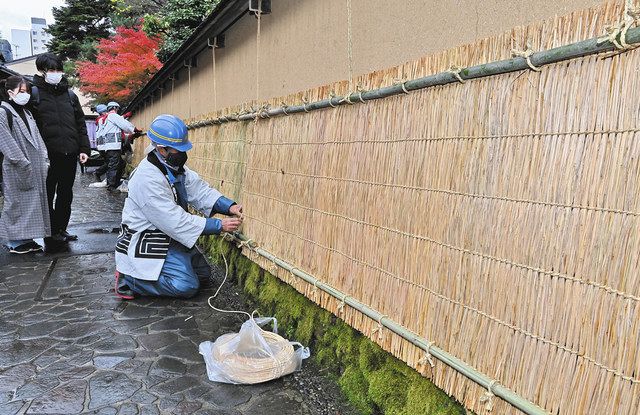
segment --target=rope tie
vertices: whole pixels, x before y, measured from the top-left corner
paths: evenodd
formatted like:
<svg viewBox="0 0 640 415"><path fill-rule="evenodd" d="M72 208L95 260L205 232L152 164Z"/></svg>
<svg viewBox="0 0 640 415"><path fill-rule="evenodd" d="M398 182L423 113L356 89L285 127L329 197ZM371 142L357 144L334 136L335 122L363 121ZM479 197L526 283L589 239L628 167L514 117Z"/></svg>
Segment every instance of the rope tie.
<svg viewBox="0 0 640 415"><path fill-rule="evenodd" d="M635 6L633 0L626 0L622 21L614 25L609 25L605 27L605 36L601 37L597 40L597 44L601 44L608 41L614 45L618 52L622 52L634 49L638 47L627 43L626 37L629 29L640 20L640 6Z"/></svg>
<svg viewBox="0 0 640 415"><path fill-rule="evenodd" d="M225 232L222 235L223 240L228 241L232 241L236 238L230 234L231 233Z"/></svg>
<svg viewBox="0 0 640 415"><path fill-rule="evenodd" d="M406 87L406 85L405 85L407 80L403 78L394 78L393 81L393 85L401 85L401 87L403 91L405 94L409 94L409 92Z"/></svg>
<svg viewBox="0 0 640 415"><path fill-rule="evenodd" d="M427 348L423 357L419 359L418 364L418 366L426 366L427 362L433 369L435 366L435 364L433 360L432 356L430 352L431 348L434 344L434 343L435 342L431 341L427 343Z"/></svg>
<svg viewBox="0 0 640 415"><path fill-rule="evenodd" d="M487 389L479 400L480 402L485 404L485 409L487 412L491 412L493 408L493 398L495 395L492 391L493 386L497 383L497 380L492 380L489 384Z"/></svg>
<svg viewBox="0 0 640 415"><path fill-rule="evenodd" d="M268 112L270 105L268 104L263 104L258 110L257 114L259 114L260 118L264 119L267 118L271 118Z"/></svg>
<svg viewBox="0 0 640 415"><path fill-rule="evenodd" d="M349 105L353 105L355 103L350 100L350 97L352 93L351 89L339 102L339 103L343 103L345 102L349 104Z"/></svg>
<svg viewBox="0 0 640 415"><path fill-rule="evenodd" d="M271 269L272 273L275 273L277 271L278 267L278 266L275 261L275 256L270 267L270 271Z"/></svg>
<svg viewBox="0 0 640 415"><path fill-rule="evenodd" d="M365 101L362 96L362 93L367 91L366 88L365 90L361 84L359 84L356 89L357 94L358 92L358 97L361 103L365 103Z"/></svg>
<svg viewBox="0 0 640 415"><path fill-rule="evenodd" d="M296 277L293 271L297 269L298 268L294 267L289 270L290 277L288 283L289 285L293 285L295 281L295 277Z"/></svg>
<svg viewBox="0 0 640 415"><path fill-rule="evenodd" d="M337 309L339 314L344 314L344 308L346 304L346 298L351 297L348 295L344 295L341 300L341 301L338 305Z"/></svg>
<svg viewBox="0 0 640 415"><path fill-rule="evenodd" d="M318 279L316 278L313 283L312 295L315 302L316 298L317 300L318 292L318 286L317 288Z"/></svg>
<svg viewBox="0 0 640 415"><path fill-rule="evenodd" d="M251 245L252 239L249 239L245 241L241 241L237 244L237 248L242 249L243 247L247 247L249 250L253 250L254 249Z"/></svg>
<svg viewBox="0 0 640 415"><path fill-rule="evenodd" d="M309 105L309 100L305 95L303 98L302 96L303 107L305 112L307 113L310 111L307 108L308 103Z"/></svg>
<svg viewBox="0 0 640 415"><path fill-rule="evenodd" d="M534 51L532 50L529 42L527 42L527 48L526 50L512 49L511 52L513 57L520 57L526 59L526 63L533 71L540 72L541 68L534 66L531 60L531 57L534 53Z"/></svg>
<svg viewBox="0 0 640 415"><path fill-rule="evenodd" d="M378 333L378 339L382 341L384 325L383 327L382 322L383 318L388 318L388 315L382 315L378 318L377 323L377 327L372 330L371 336L376 335L374 334Z"/></svg>
<svg viewBox="0 0 640 415"><path fill-rule="evenodd" d="M460 73L462 72L463 68L455 65L453 65L445 72L452 74L460 83L464 84L465 80L461 77Z"/></svg>
<svg viewBox="0 0 640 415"><path fill-rule="evenodd" d="M333 108L337 108L338 105L333 104L333 99L337 96L334 90L332 90L329 94L329 105Z"/></svg>
<svg viewBox="0 0 640 415"><path fill-rule="evenodd" d="M281 102L281 106L283 113L287 116L291 115L286 111L288 110L286 109L290 107L283 101Z"/></svg>

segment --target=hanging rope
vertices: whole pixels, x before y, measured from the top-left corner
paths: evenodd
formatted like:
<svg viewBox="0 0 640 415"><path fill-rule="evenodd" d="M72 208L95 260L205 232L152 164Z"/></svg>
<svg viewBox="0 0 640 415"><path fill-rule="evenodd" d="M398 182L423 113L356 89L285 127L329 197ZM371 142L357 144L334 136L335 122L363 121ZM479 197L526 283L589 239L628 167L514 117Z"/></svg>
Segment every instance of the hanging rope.
<svg viewBox="0 0 640 415"><path fill-rule="evenodd" d="M217 37L215 37L214 40L213 44L208 43L210 44L209 45L212 49L212 61L213 83L213 90L214 108L214 112L217 111L218 107L217 102L217 84L216 61L216 55L217 41Z"/></svg>
<svg viewBox="0 0 640 415"><path fill-rule="evenodd" d="M459 82L464 84L465 82L465 80L463 80L460 74L461 73L463 68L460 67L455 65L453 65L445 72L447 72L453 75Z"/></svg>
<svg viewBox="0 0 640 415"><path fill-rule="evenodd" d="M495 395L492 390L493 386L497 383L497 380L492 380L489 384L487 389L479 400L480 402L485 404L485 410L490 413L493 409L493 398Z"/></svg>
<svg viewBox="0 0 640 415"><path fill-rule="evenodd" d="M352 41L352 13L351 0L346 0L347 14L347 47L348 67L349 91L353 91L354 86L353 73L353 59L352 52L353 48Z"/></svg>

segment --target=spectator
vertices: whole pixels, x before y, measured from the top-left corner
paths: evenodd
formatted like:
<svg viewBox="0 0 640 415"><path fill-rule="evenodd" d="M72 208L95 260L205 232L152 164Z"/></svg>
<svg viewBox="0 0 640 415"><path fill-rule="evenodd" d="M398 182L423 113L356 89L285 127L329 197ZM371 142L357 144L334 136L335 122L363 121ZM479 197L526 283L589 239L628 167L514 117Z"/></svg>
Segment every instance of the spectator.
<svg viewBox="0 0 640 415"><path fill-rule="evenodd" d="M47 178L47 193L51 219L52 237L47 242L59 243L77 239L77 235L72 235L66 232L71 213L71 206L73 198L73 186L75 179L78 157L81 163L85 163L90 155L90 146L83 112L77 96L69 88L67 79L63 76L63 63L60 57L52 53L43 53L36 58L36 66L40 74L36 74L33 79L34 85L31 100L31 107L49 154L50 166Z"/></svg>
<svg viewBox="0 0 640 415"><path fill-rule="evenodd" d="M47 150L34 119L25 106L30 101L30 88L26 80L19 76L11 76L0 82L0 95L2 99L0 114L0 150L4 155L2 166L4 177L4 201L0 223L0 237L8 240L7 245L11 253L18 254L41 251L42 247L33 239L49 236L51 231L46 189L46 182L48 163Z"/></svg>
<svg viewBox="0 0 640 415"><path fill-rule="evenodd" d="M115 191L119 185L125 165L122 155L122 145L124 134L133 134L136 129L134 125L117 113L120 108L119 103L111 101L107 104L108 114L100 131L101 137L103 144L99 149L106 151L106 158L108 166L107 173L107 189L111 191Z"/></svg>

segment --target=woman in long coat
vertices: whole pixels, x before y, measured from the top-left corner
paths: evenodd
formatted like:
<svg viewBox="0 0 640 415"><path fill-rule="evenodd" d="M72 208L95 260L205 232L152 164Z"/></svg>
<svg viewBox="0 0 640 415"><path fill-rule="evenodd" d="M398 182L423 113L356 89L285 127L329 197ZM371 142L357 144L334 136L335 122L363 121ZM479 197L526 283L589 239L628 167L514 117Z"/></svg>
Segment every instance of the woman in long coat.
<svg viewBox="0 0 640 415"><path fill-rule="evenodd" d="M30 99L30 87L26 80L19 76L12 76L0 82L0 92L2 100L0 111L0 151L5 156L2 165L4 202L0 222L0 238L6 240L6 244L11 253L19 254L40 251L43 247L36 243L33 239L49 236L51 231L46 189L46 179L48 167L47 151L32 114L24 107Z"/></svg>

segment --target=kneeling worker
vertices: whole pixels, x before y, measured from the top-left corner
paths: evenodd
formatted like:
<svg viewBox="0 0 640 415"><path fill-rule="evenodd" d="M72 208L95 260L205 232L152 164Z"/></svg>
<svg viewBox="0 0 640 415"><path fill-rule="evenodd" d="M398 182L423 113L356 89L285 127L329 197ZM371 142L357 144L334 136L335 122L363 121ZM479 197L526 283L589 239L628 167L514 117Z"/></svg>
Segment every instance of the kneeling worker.
<svg viewBox="0 0 640 415"><path fill-rule="evenodd" d="M116 244L116 294L123 299L132 299L135 295L189 298L197 294L200 282L210 278L210 269L203 257L194 246L199 236L236 231L242 222L242 207L212 188L195 173L186 167L187 153L193 146L188 140L186 124L174 115L160 115L154 119L146 133L152 142L146 158L141 161L129 180L129 190L122 214L122 228ZM187 211L189 205L207 217L193 215ZM235 217L220 219L210 217L217 213Z"/></svg>

